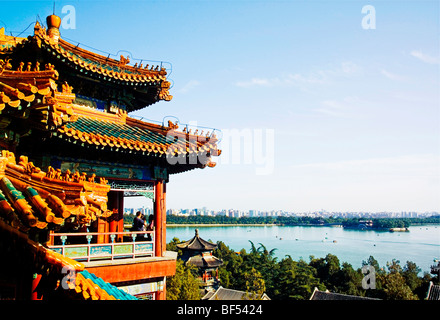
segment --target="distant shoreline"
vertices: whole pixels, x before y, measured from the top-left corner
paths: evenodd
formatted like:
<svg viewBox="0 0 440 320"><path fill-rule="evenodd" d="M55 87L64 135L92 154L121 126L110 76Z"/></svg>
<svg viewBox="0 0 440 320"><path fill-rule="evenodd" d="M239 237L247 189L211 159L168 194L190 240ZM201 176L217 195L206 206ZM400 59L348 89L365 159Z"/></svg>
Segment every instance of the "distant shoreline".
<svg viewBox="0 0 440 320"><path fill-rule="evenodd" d="M262 226L260 227L269 226L280 226L280 224L241 224L235 223L225 224L205 223L198 223L190 224L192 223L178 224L174 223L172 224L166 224L167 227L188 227L192 226L211 227L219 227L225 226L223 227L232 226L250 226L255 227Z"/></svg>
<svg viewBox="0 0 440 320"><path fill-rule="evenodd" d="M167 222L166 227L221 227L231 227L235 226L244 227L248 226L251 227L263 227L270 226L268 227L279 226L284 226L293 227L297 226L302 227L340 227L349 230L365 231L388 232L409 232L409 227L401 228L362 228L351 226L346 226L331 224L298 224L294 225L292 224L288 225L284 224L269 224L259 223L261 224L241 223L184 223L180 224L178 223L174 223L168 224ZM437 224L427 223L425 224L416 224L411 227L429 225L439 225Z"/></svg>
<svg viewBox="0 0 440 320"><path fill-rule="evenodd" d="M239 217L241 218L222 216L192 216L184 217L180 216L168 215L166 219L167 226L172 227L183 227L196 226L205 227L252 226L291 226L314 227L342 227L348 229L363 231L407 231L407 228L411 226L429 224L440 224L440 216L435 216L420 218L378 218L364 219L360 218L306 217Z"/></svg>

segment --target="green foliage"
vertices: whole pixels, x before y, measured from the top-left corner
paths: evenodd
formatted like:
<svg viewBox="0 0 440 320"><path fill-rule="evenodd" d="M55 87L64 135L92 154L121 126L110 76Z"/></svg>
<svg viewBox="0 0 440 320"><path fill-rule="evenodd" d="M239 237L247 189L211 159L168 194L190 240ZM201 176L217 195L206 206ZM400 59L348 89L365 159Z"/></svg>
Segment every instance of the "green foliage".
<svg viewBox="0 0 440 320"><path fill-rule="evenodd" d="M247 291L249 299L253 299L256 297L261 297L261 295L265 293L266 289L265 284L265 282L260 272L255 269L256 268L251 268L251 270L246 272L244 272L243 276L245 281L246 289L246 293Z"/></svg>
<svg viewBox="0 0 440 320"><path fill-rule="evenodd" d="M340 218L328 217L324 218L320 217L300 217L290 216L286 217L282 216L278 217L243 217L237 218L220 215L212 216L203 216L199 215L186 217L182 216L169 215L167 218L167 224L271 224L296 226L340 224L347 228L357 228L362 220L366 220L359 218ZM431 216L433 217L417 218L373 218L373 229L405 228L417 224L440 224L440 216ZM131 223L134 216L124 215L124 223Z"/></svg>
<svg viewBox="0 0 440 320"><path fill-rule="evenodd" d="M182 242L176 237L174 237L166 246L166 250L169 251L173 251L178 253L178 256L182 255L182 250L177 247L177 244Z"/></svg>
<svg viewBox="0 0 440 320"><path fill-rule="evenodd" d="M336 255L328 254L323 258L316 258L312 255L309 262L302 259L295 261L289 255L279 261L274 257L275 249L268 250L261 242L258 246L251 242L249 253L244 249L238 252L231 249L223 242L219 241L218 246L212 253L224 262L219 269L219 275L222 287L245 291L251 298L265 293L273 300L308 300L316 287L322 291L328 290L332 292L351 295L372 297L387 300L422 300L426 297L429 281L437 281L426 273L419 278L420 268L414 263L409 261L402 267L399 261L393 260L387 264L386 268L379 266L378 262L371 255L366 261L362 261L362 265L374 266L376 289L363 289L362 282L364 275L361 268L355 269L347 262L340 262ZM195 276L195 271L185 267L178 259L178 266L175 276L167 280L167 299L198 299L197 282ZM167 250L177 250L175 244L180 241L175 237L167 246Z"/></svg>
<svg viewBox="0 0 440 320"><path fill-rule="evenodd" d="M240 290L249 290L244 280L246 273L253 269L259 271L266 287L266 292L271 299L291 299L298 300L309 299L315 287L319 289L343 294L373 297L388 300L397 299L402 300L425 299L429 282L433 279L428 273L421 277L417 276L420 270L415 263L408 261L406 265L402 268L399 261L393 260L387 265L388 273L371 255L367 260L363 261L363 265L372 265L376 271L376 289L362 289L362 281L364 275L359 267L356 271L347 261L341 264L337 256L329 254L324 258L316 258L311 255L309 264L302 259L295 261L289 256L278 262L273 256L274 250L269 251L262 243L258 248L251 242L251 248L248 254L243 248L238 254L227 247L223 242L220 242L215 254L224 261L224 265L219 269L223 286ZM222 275L226 276L227 281L223 281Z"/></svg>
<svg viewBox="0 0 440 320"><path fill-rule="evenodd" d="M196 274L196 268L192 266L186 266L181 260L177 260L176 265L176 273L174 276L167 278L166 286L167 294L167 300L197 300L201 299L199 291L199 285Z"/></svg>
<svg viewBox="0 0 440 320"><path fill-rule="evenodd" d="M405 279L402 274L403 273L397 272L391 272L384 277L383 282L383 289L387 299L390 300L418 300L418 297L412 292L410 288L406 283Z"/></svg>

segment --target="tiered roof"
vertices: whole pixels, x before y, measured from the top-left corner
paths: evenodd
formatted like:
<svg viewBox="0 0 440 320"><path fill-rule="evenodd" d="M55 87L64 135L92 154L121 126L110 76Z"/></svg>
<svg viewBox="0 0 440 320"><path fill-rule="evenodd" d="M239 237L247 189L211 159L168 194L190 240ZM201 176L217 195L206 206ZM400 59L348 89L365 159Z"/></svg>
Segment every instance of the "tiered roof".
<svg viewBox="0 0 440 320"><path fill-rule="evenodd" d="M107 210L107 197L110 187L106 179L76 171L62 171L49 166L45 172L30 162L28 156L43 163L71 157L79 161L111 162L120 165L139 165L159 172L150 179L168 179L167 173L176 173L196 168L215 167L210 157L220 155L217 145L218 140L214 133L179 131L178 123L154 124L129 117L128 113L151 105L161 100L170 101L172 97L169 92L171 85L167 78L167 71L162 64L153 66L138 64L130 65L129 57L122 57L118 60L91 52L60 38L59 27L61 19L53 14L47 18L48 30L36 22L34 29L34 34L25 38L7 36L0 28L0 147L11 151L2 150L0 158L0 245L8 248L6 260L23 261L23 266L32 265L32 271L43 275L37 291L58 284L63 277L62 270L66 268L76 274L75 281L68 281L69 291L75 299L130 299L134 298L84 270L84 265L41 246L46 242L49 230L58 230L62 225L73 224L79 227L99 218L111 219L115 212ZM15 158L14 150L27 155Z"/></svg>
<svg viewBox="0 0 440 320"><path fill-rule="evenodd" d="M183 256L180 258L185 261L186 264L190 264L200 268L216 268L222 265L223 261L212 255L211 251L217 248L217 244L212 243L201 238L199 235L198 228L195 231L195 236L191 239L185 242L176 245L178 248L184 251Z"/></svg>
<svg viewBox="0 0 440 320"><path fill-rule="evenodd" d="M37 22L34 35L27 38L10 37L0 33L0 139L8 141L14 145L19 143L22 136L29 136L30 130L35 129L42 134L39 138L50 137L68 144L74 144L112 152L136 154L141 159L149 158L162 159L162 164L168 167L168 172L172 174L196 168L212 167L216 165L211 160L211 156L219 156L221 151L217 149L217 138L213 131L209 132L186 131L186 126L181 132L177 123L155 124L128 117L127 112L139 109L161 100L169 101L173 97L169 94L170 82L166 79L167 71L162 67L147 68L128 64L128 58L121 57L120 61L96 54L69 43L60 38L56 39ZM106 110L101 109L100 91L108 99L122 99L115 108L109 106L107 101ZM97 108L93 108L88 105L94 98L97 102ZM170 158L180 158L170 162L178 165L168 166ZM37 60L29 55L36 52ZM188 161L192 157L197 161Z"/></svg>

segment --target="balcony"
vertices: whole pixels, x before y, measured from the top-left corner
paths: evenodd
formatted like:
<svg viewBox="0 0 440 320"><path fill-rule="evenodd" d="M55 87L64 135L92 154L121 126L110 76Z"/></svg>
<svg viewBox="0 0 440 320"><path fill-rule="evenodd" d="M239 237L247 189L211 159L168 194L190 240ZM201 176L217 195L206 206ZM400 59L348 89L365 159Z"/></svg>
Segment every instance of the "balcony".
<svg viewBox="0 0 440 320"><path fill-rule="evenodd" d="M140 231L138 232L100 232L72 233L51 233L50 243L54 245L49 245L50 249L74 260L85 263L89 263L97 261L106 261L110 262L116 260L154 257L155 253L155 246L154 231Z"/></svg>

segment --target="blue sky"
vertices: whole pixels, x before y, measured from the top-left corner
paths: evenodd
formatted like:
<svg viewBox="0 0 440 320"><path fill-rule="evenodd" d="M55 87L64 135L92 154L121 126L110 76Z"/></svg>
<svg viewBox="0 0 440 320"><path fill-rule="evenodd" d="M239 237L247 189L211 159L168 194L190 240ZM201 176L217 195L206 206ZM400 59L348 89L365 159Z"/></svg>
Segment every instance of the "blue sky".
<svg viewBox="0 0 440 320"><path fill-rule="evenodd" d="M222 142L223 152L216 167L171 176L167 191L167 208L257 209L265 210L311 211L323 209L330 211L440 211L440 42L439 6L438 1L176 1L56 1L56 13L63 18L62 7L71 4L75 9L75 29L61 29L61 36L112 54L130 54L133 58L168 61L172 63L173 101L158 103L135 114L158 122L167 116L176 116L181 123L191 123L220 129L226 134ZM39 16L43 20L52 12L53 2L42 1L14 2L0 1L0 25L16 36ZM362 29L362 7L372 5L375 10L375 29ZM249 133L246 148L243 143L235 150L227 140L232 132ZM149 200L127 200L128 205L151 205ZM23 35L32 34L32 25ZM258 169L267 168L263 175Z"/></svg>

